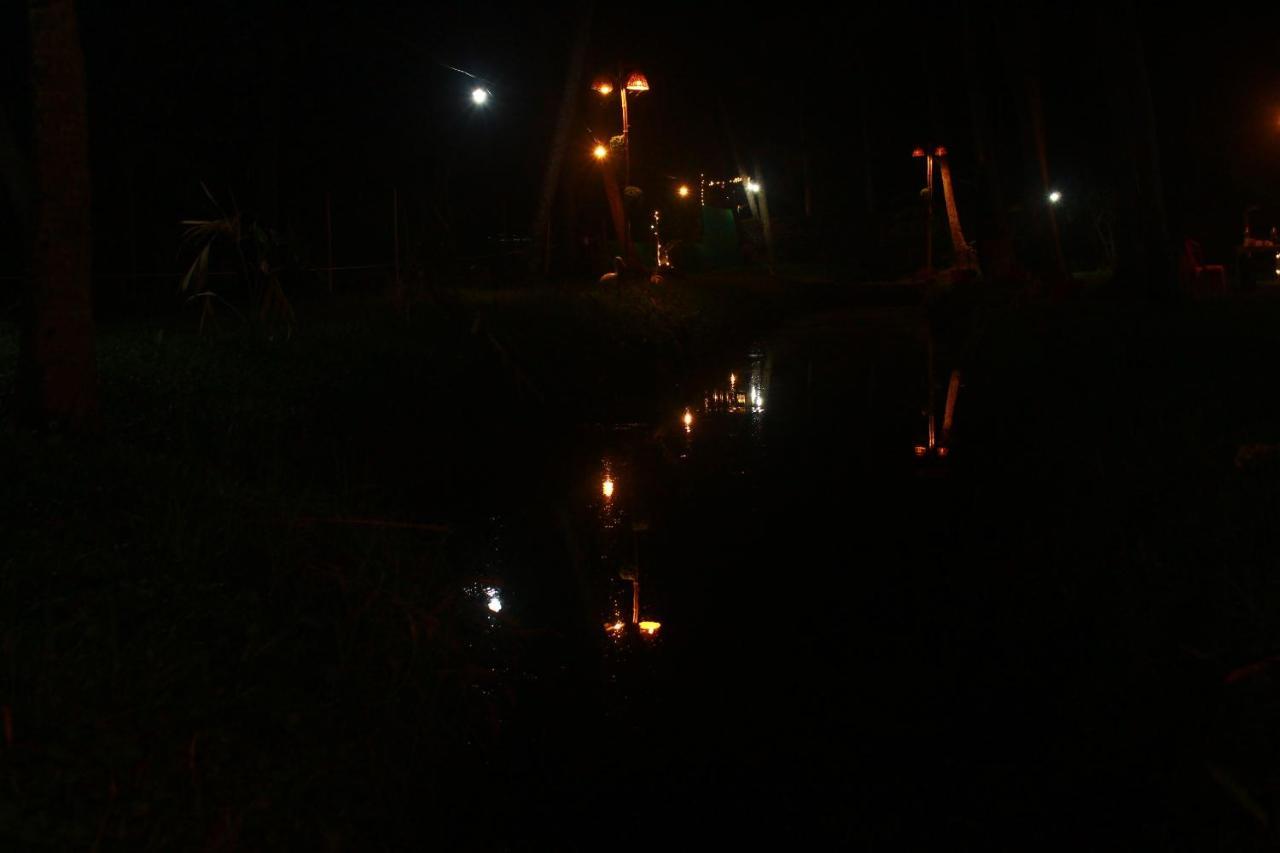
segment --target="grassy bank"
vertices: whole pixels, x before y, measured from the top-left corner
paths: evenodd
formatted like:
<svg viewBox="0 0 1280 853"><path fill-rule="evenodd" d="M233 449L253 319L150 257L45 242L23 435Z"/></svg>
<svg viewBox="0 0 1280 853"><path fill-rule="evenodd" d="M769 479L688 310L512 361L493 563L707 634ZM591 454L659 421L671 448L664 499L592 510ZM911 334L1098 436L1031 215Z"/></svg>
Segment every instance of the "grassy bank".
<svg viewBox="0 0 1280 853"><path fill-rule="evenodd" d="M525 638L507 648L462 606L461 578L476 574L481 544L468 527L480 510L537 501L537 489L495 497L493 484L536 483L552 465L567 427L584 420L645 417L647 400L709 352L742 342L786 307L785 294L776 286L683 281L674 287L435 293L398 311L368 300L300 305L298 329L284 342L229 330L198 337L192 316L102 323L99 333L102 421L89 436L34 437L4 426L0 594L0 708L4 721L0 838L14 849L67 849L119 843L135 849L393 845L423 831L420 821L477 808L459 792L521 783L493 778L500 748L511 748L495 661L508 665L522 654L565 654L563 692L589 690L590 681L555 638ZM0 336L1 387L11 389L16 337L10 328ZM523 538L563 562L553 530ZM592 698L582 696L583 720L567 714L563 726L587 726Z"/></svg>

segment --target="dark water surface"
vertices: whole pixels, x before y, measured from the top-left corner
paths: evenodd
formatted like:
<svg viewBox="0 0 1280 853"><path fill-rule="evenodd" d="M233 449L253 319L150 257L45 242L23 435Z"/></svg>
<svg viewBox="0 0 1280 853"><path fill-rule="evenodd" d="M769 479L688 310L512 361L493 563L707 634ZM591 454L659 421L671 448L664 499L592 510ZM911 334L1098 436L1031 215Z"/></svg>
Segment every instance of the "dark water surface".
<svg viewBox="0 0 1280 853"><path fill-rule="evenodd" d="M958 401L954 444L947 459L919 461L912 449L926 439L927 338L910 311L880 309L834 311L797 320L654 402L652 421L583 425L546 469L548 500L517 523L496 516L485 530L491 559L470 590L496 694L491 740L478 751L476 777L458 784L454 804L466 827L457 838L502 848L596 849L691 845L808 848L832 843L860 847L1058 848L1104 840L1160 848L1201 846L1193 828L1213 821L1185 811L1218 809L1218 799L1196 790L1154 689L1098 664L1107 654L1059 609L1053 588L1027 584L1038 568L1025 561L1042 550L1033 507L1053 485L1030 483L987 434L1008 411L966 387ZM939 393L951 365L938 364Z"/></svg>

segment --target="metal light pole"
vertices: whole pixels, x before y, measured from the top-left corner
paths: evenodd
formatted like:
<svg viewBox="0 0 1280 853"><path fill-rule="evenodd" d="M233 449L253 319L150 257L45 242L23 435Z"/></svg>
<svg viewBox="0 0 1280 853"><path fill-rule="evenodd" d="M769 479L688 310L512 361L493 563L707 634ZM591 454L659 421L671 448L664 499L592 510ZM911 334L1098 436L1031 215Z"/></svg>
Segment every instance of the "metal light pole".
<svg viewBox="0 0 1280 853"><path fill-rule="evenodd" d="M624 157L624 175L623 190L630 186L630 158L628 92L636 95L649 91L650 87L647 79L644 74L634 70L623 83L620 78L618 88L620 100ZM613 81L606 78L600 78L592 85L593 90L606 97L612 93L615 87ZM628 243L630 240L630 224L628 216L625 227Z"/></svg>
<svg viewBox="0 0 1280 853"><path fill-rule="evenodd" d="M926 272L933 272L932 256L933 204L933 155L922 148L916 148L913 152L913 158L924 158L926 162L926 185L924 191L926 198L926 262L925 266Z"/></svg>

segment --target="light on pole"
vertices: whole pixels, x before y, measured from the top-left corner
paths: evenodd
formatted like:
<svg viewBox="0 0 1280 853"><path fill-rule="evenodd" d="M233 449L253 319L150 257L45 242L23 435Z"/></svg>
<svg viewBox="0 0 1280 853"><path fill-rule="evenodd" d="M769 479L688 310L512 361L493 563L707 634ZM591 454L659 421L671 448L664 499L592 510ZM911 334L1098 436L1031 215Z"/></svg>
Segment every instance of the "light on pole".
<svg viewBox="0 0 1280 853"><path fill-rule="evenodd" d="M633 71L620 86L616 87L620 100L625 159L624 176L624 185L630 186L629 126L628 94L637 95L650 91L649 82L644 74L638 71ZM606 78L601 78L594 82L591 88L602 96L608 97L616 90L613 81Z"/></svg>
<svg viewBox="0 0 1280 853"><path fill-rule="evenodd" d="M471 98L474 105L479 106L483 106L487 104L490 94L488 90L482 87L475 87L471 93Z"/></svg>

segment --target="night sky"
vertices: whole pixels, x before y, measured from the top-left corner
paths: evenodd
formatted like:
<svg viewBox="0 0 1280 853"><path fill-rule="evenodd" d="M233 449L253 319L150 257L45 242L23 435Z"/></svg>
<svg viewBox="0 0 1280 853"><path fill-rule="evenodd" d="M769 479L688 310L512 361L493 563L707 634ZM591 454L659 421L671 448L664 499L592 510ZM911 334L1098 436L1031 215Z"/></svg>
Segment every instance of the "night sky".
<svg viewBox="0 0 1280 853"><path fill-rule="evenodd" d="M402 194L407 233L433 219L432 199L457 232L475 237L527 233L555 120L572 38L583 4L364 4L233 0L212 4L88 1L81 4L90 98L98 271L171 271L182 219L209 215L201 181L221 200L275 219L305 251L314 252L325 191L332 193L338 263L374 262L386 256L384 222L391 188ZM989 105L1008 205L1034 205L1042 192L1020 114L1023 70L1034 72L1042 87L1049 168L1076 215L1087 220L1090 201L1115 191L1106 96L1110 74L1096 37L1112 7L1048 4L1010 14L977 4L919 3L870 11L834 12L819 4L788 4L762 11L728 4L595 4L584 84L603 71L643 69L653 91L633 101L634 182L655 194L674 181L760 170L776 215L796 215L802 206L803 161L809 157L815 215L836 221L859 220L870 205L882 216L911 204L922 180L909 152L917 143L948 145L964 217L975 186L966 50ZM1280 187L1280 79L1272 14L1206 6L1201 13L1139 17L1156 115L1172 227L1223 253L1237 237L1244 204L1273 202ZM591 138L618 132L616 103L605 104L584 86L560 194L591 206L604 204L586 152ZM22 139L29 128L22 4L8 4L0 20L3 106ZM478 111L467 102L472 81L447 65L482 77L495 98ZM23 264L7 238L0 271L11 273ZM274 202L264 190L274 160L279 190Z"/></svg>

